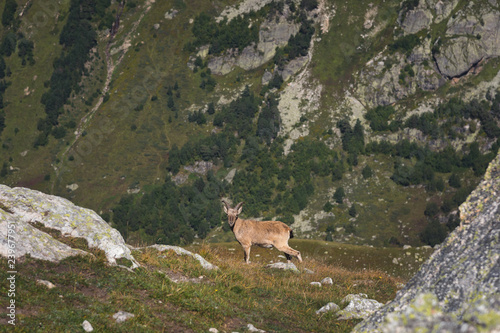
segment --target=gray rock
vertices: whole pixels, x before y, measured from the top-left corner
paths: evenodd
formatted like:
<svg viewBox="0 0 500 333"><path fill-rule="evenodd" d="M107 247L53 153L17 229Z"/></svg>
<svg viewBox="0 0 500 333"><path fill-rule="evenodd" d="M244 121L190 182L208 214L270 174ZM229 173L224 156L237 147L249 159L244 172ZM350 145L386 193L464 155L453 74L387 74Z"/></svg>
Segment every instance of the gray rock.
<svg viewBox="0 0 500 333"><path fill-rule="evenodd" d="M328 277L325 277L322 281L321 279L321 284L328 285L332 285L333 283L333 282L332 278Z"/></svg>
<svg viewBox="0 0 500 333"><path fill-rule="evenodd" d="M355 327L354 332L411 332L414 327L423 326L422 332L478 332L500 331L500 223L500 201L498 197L500 193L500 153L490 164L482 182L469 196L466 202L460 206L461 226L451 233L438 250L436 250L415 276L397 294L395 299Z"/></svg>
<svg viewBox="0 0 500 333"><path fill-rule="evenodd" d="M175 9L171 9L170 11L166 12L164 16L166 20L171 20L177 15L179 11Z"/></svg>
<svg viewBox="0 0 500 333"><path fill-rule="evenodd" d="M286 81L292 76L299 72L307 63L309 59L307 55L302 57L296 58L292 60L285 65L283 71L282 69L281 74L284 82L285 81Z"/></svg>
<svg viewBox="0 0 500 333"><path fill-rule="evenodd" d="M330 302L316 311L316 315L317 314L328 312L337 312L340 308L336 303Z"/></svg>
<svg viewBox="0 0 500 333"><path fill-rule="evenodd" d="M51 236L30 225L30 224L19 219L10 213L0 209L0 255L4 257L9 257L9 250L14 251L16 260L28 254L37 259L46 260L57 262L69 256L83 255L87 255L88 253L80 250L74 249L63 243L55 239ZM9 229L15 229L14 239L15 243L15 249L9 249L8 234Z"/></svg>
<svg viewBox="0 0 500 333"><path fill-rule="evenodd" d="M53 253L63 249L66 257L69 253L80 254L84 251L73 250L66 246L62 246L50 236L29 226L28 222L38 222L49 228L59 230L63 236L68 236L86 239L89 247L103 250L109 263L116 264L116 259L125 258L131 261L134 268L138 266L123 238L117 230L111 227L94 211L77 206L66 199L21 187L13 188L0 184L0 198L4 211L2 216L9 215L19 223L19 232L36 244L23 243L24 249L20 249L24 254L29 253L34 257L49 260L61 260L60 255ZM56 248L42 248L43 243L49 243ZM1 224L3 229L7 221L3 218ZM52 254L44 258L44 254Z"/></svg>
<svg viewBox="0 0 500 333"><path fill-rule="evenodd" d="M256 69L266 63L274 57L276 51L276 47L281 47L286 45L290 37L298 32L300 27L296 22L289 22L285 16L281 16L278 20L274 19L267 20L261 24L259 32L259 40L257 44L248 46L239 53L234 50L230 50L223 55L211 58L208 62L208 66L213 74L220 75L225 75L232 71L235 65L246 70Z"/></svg>
<svg viewBox="0 0 500 333"><path fill-rule="evenodd" d="M274 75L270 72L266 70L263 75L262 78L262 82L261 80L262 85L267 85L271 80L273 76Z"/></svg>
<svg viewBox="0 0 500 333"><path fill-rule="evenodd" d="M178 246L162 245L154 244L156 245L149 246L145 248L154 248L161 252L170 250L174 251L177 255L187 255L192 257L199 261L201 265L204 269L211 270L216 270L219 268L218 267L210 263L204 259L201 255L197 254L195 254Z"/></svg>
<svg viewBox="0 0 500 333"><path fill-rule="evenodd" d="M263 59L264 63L272 59L275 54L276 47L283 47L287 44L290 37L298 33L300 25L294 22L290 22L283 16L279 18L278 22L274 19L267 20L261 24L259 35L259 41L256 49L263 54Z"/></svg>
<svg viewBox="0 0 500 333"><path fill-rule="evenodd" d="M436 3L434 4L429 4L431 8L433 7L436 13L436 16L434 20L434 23L438 23L442 21L444 19L448 17L455 8L459 1L460 0L437 0L439 1L431 0L433 1L428 1L429 3L434 2Z"/></svg>
<svg viewBox="0 0 500 333"><path fill-rule="evenodd" d="M340 317L338 319L340 320L357 319L366 318L384 305L373 299L368 299L366 294L350 294L345 297L342 301L342 303L349 303L347 307L337 312Z"/></svg>
<svg viewBox="0 0 500 333"><path fill-rule="evenodd" d="M448 23L446 34L449 38L445 44L440 48L440 52L435 56L440 72L444 75L451 77L459 76L466 73L477 63L482 59L500 56L500 11L484 9L478 14L467 7L457 13Z"/></svg>
<svg viewBox="0 0 500 333"><path fill-rule="evenodd" d="M481 42L475 38L465 37L466 36L452 39L446 42L445 45L441 46L439 54L435 54L435 60L441 74L450 78L463 75L469 71L470 69L487 55L481 44Z"/></svg>
<svg viewBox="0 0 500 333"><path fill-rule="evenodd" d="M416 33L421 30L429 28L432 22L433 16L430 10L418 8L413 10L408 11L401 25L403 29L405 34L412 34Z"/></svg>
<svg viewBox="0 0 500 333"><path fill-rule="evenodd" d="M119 311L113 315L113 319L115 319L116 323L120 323L124 322L129 319L135 317L135 315L131 313L123 311Z"/></svg>
<svg viewBox="0 0 500 333"><path fill-rule="evenodd" d="M292 263L291 262L289 263L278 262L278 263L269 264L264 267L268 268L286 270L290 270L298 273L299 271L296 266Z"/></svg>
<svg viewBox="0 0 500 333"><path fill-rule="evenodd" d="M208 61L207 67L210 69L212 74L219 75L225 75L231 72L234 68L234 66L236 62L234 55L233 57L233 52L231 52L224 55L210 58Z"/></svg>

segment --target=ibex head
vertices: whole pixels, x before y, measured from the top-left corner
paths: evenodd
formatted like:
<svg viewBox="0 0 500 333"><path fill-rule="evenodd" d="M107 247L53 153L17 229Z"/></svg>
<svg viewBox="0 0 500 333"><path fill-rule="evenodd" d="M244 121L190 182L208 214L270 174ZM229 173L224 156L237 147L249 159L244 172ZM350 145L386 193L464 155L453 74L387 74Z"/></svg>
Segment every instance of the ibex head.
<svg viewBox="0 0 500 333"><path fill-rule="evenodd" d="M222 202L224 205L224 211L228 216L228 222L231 228L232 227L233 227L238 217L242 210L242 206L243 202L238 203L234 208L231 208L229 204L223 199L222 198Z"/></svg>

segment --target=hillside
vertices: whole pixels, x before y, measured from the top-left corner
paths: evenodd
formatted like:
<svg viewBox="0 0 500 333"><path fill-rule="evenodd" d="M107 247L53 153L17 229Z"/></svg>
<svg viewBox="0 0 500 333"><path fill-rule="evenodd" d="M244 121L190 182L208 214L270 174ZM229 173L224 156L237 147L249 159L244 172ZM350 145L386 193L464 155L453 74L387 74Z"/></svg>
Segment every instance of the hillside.
<svg viewBox="0 0 500 333"><path fill-rule="evenodd" d="M289 263L287 271L267 266L270 264L285 264L283 255L279 251L259 248L252 251L252 262L246 265L242 259L242 250L236 242L192 245L187 250L176 246L164 245L136 248L128 246L117 230L113 229L93 211L75 205L66 199L23 188L12 188L2 185L0 189L0 264L6 267L0 274L8 283L2 284L0 302L6 306L7 314L0 322L15 331L77 331L89 325L96 331L135 331L206 332L212 327L220 331L246 331L249 324L267 331L320 331L343 332L350 330L365 314L339 318L332 312L317 312L325 305L336 301L343 309L348 307L340 301L349 295L365 293L377 307L393 297L402 284L430 254L431 249L383 249L312 240L292 240L292 246L301 250L305 262L295 265ZM128 313L124 323L115 319L116 313Z"/></svg>
<svg viewBox="0 0 500 333"><path fill-rule="evenodd" d="M500 9L497 1L357 1L354 5L332 0L243 1L157 0L114 2L104 0L52 1L8 0L2 7L0 79L1 85L0 139L2 143L0 182L10 186L23 186L66 197L76 204L96 210L132 244L189 244L200 238L215 241L233 240L222 215L219 197L245 202L245 217L280 219L293 227L298 237L391 247L437 245L459 222L457 208L477 184L498 151L500 108L500 40Z"/></svg>

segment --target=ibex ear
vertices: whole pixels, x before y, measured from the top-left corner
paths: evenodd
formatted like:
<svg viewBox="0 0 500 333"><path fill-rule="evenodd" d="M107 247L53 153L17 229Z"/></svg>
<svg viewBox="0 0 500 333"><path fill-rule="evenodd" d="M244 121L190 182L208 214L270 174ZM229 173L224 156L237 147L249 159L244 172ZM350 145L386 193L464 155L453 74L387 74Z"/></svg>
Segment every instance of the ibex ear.
<svg viewBox="0 0 500 333"><path fill-rule="evenodd" d="M237 210L238 216L242 211L242 204L245 202L239 202L241 203L237 203L239 204L235 207Z"/></svg>
<svg viewBox="0 0 500 333"><path fill-rule="evenodd" d="M228 214L228 205L226 201L224 200L222 200L224 212L227 214Z"/></svg>

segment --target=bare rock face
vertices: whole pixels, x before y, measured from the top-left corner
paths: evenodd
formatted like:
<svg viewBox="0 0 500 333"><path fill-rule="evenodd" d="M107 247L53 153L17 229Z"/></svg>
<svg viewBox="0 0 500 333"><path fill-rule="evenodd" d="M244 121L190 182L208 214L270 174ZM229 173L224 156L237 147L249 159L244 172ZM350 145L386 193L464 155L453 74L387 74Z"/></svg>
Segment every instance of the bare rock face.
<svg viewBox="0 0 500 333"><path fill-rule="evenodd" d="M457 13L455 18L452 17L448 22L446 36L449 38L440 49L438 54L434 55L441 74L450 77L459 76L466 73L476 64L483 59L500 56L500 11L489 8L482 8L479 13L468 7Z"/></svg>
<svg viewBox="0 0 500 333"><path fill-rule="evenodd" d="M276 51L276 47L281 47L286 45L290 37L298 32L300 27L297 23L289 22L285 16L281 16L278 21L274 19L262 22L259 33L259 42L255 45L248 46L239 52L233 50L227 52L221 56L213 57L208 60L208 66L213 74L220 75L225 75L230 72L237 66L245 70L251 70L259 67L271 60L274 56Z"/></svg>
<svg viewBox="0 0 500 333"><path fill-rule="evenodd" d="M471 194L465 203L460 206L462 224L448 237L442 245L429 259L403 289L399 291L395 299L355 327L354 332L414 332L418 328L423 332L496 332L500 330L500 167L500 154L490 165L482 182Z"/></svg>
<svg viewBox="0 0 500 333"><path fill-rule="evenodd" d="M490 3L485 4L474 1L469 2L457 10L458 0L448 1L422 0L416 8L400 13L400 26L405 35L415 34L423 30L433 29L433 25L442 21L446 22L446 31L441 34L439 38L432 40L428 37L420 38L420 42L411 50L405 54L398 52L393 54L388 51L382 52L370 60L360 72L355 94L365 106L371 107L390 104L415 93L418 88L427 91L434 91L446 83L446 81L466 74L477 66L483 60L500 56L500 12L495 4ZM400 34L396 33L395 39L403 38ZM410 71L408 66L412 67Z"/></svg>
<svg viewBox="0 0 500 333"><path fill-rule="evenodd" d="M63 236L68 236L86 239L90 248L98 248L104 251L110 264L116 264L116 259L125 258L131 261L134 267L138 266L123 238L117 230L111 227L94 211L77 206L63 198L46 194L41 192L25 188L12 188L0 184L0 232L2 239L0 246L0 254L4 256L8 253L7 233L10 225L15 225L16 247L16 254L17 258L29 253L33 257L46 260L58 261L68 256L87 253L80 250L74 249L62 243L30 224L37 222L48 228L59 230Z"/></svg>
<svg viewBox="0 0 500 333"><path fill-rule="evenodd" d="M86 252L72 248L67 245L60 242L49 235L43 232L26 222L17 219L16 217L0 208L0 256L7 257L12 254L15 258L19 258L29 254L34 258L57 262L69 256L73 256L87 254ZM10 244L9 241L9 229L14 231L14 233L11 232Z"/></svg>
<svg viewBox="0 0 500 333"><path fill-rule="evenodd" d="M430 10L418 8L418 9L408 11L404 20L401 25L406 35L407 34L413 34L423 29L429 28L432 22L433 16Z"/></svg>
<svg viewBox="0 0 500 333"><path fill-rule="evenodd" d="M450 78L462 75L468 72L471 67L472 67L485 57L484 50L478 40L467 37L459 37L454 39L443 47L440 53L434 57L441 73L442 74Z"/></svg>

